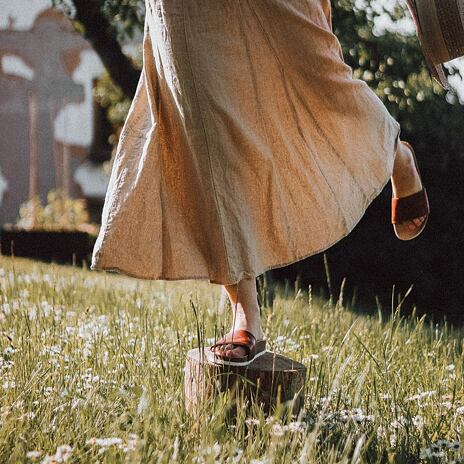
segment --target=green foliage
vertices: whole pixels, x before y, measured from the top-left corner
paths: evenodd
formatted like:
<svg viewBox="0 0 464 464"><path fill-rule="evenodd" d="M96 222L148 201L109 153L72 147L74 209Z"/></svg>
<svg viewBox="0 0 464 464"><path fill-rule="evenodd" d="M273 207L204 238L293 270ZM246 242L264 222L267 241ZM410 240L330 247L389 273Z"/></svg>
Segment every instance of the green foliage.
<svg viewBox="0 0 464 464"><path fill-rule="evenodd" d="M361 316L348 308L341 297L333 304L312 297L307 291L292 292L277 287L273 306L262 307L263 325L270 350L304 363L307 368L304 411L296 420L282 420L277 414L266 418L256 403L252 414L238 397L238 419L235 424L227 420L227 395L215 395L208 401L198 404L198 415L188 415L184 403L184 367L187 351L200 345L208 346L231 322L231 312L217 313L221 287L198 281L183 283L140 280L68 266L52 265L0 256L0 365L2 373L1 392L0 462L5 463L169 463L225 464L348 463L444 463L464 456L460 435L464 425L463 350L463 331L444 325L431 325L416 317L404 319L400 305L392 307L391 318L381 313ZM57 459L66 455L70 460Z"/></svg>
<svg viewBox="0 0 464 464"><path fill-rule="evenodd" d="M374 0L333 0L333 23L334 31L341 44L345 60L353 69L353 77L365 80L383 102L391 114L400 122L402 130L402 138L423 141L425 145L430 145L430 124L435 126L433 133L444 142L450 139L450 127L456 126L456 119L461 120L464 116L462 106L455 90L446 91L430 76L415 32L411 34L386 31L381 36L374 35L374 22L380 13L387 15L393 22L407 19L412 20L404 2L397 1L392 8L378 8L379 2ZM459 69L450 64L448 72L462 79ZM459 138L462 131L455 132Z"/></svg>
<svg viewBox="0 0 464 464"><path fill-rule="evenodd" d="M143 27L145 11L145 4L144 0L99 0L102 5L102 9L107 18L113 23L117 25L118 31L118 39L127 38L127 37L133 39L137 32L142 31Z"/></svg>
<svg viewBox="0 0 464 464"><path fill-rule="evenodd" d="M145 4L144 0L91 0L93 4L98 3L101 10L109 21L113 29L113 32L118 40L123 41L134 38L138 32L143 31L143 26L145 10ZM53 6L60 9L72 20L74 13L74 4L78 2L83 3L83 0L51 0Z"/></svg>
<svg viewBox="0 0 464 464"><path fill-rule="evenodd" d="M48 192L47 197L47 204L43 207L39 195L21 204L19 211L19 217L16 223L16 228L31 230L37 229L44 230L77 230L94 231L95 225L89 224L89 216L84 199L78 199L66 197L60 189L53 189Z"/></svg>
<svg viewBox="0 0 464 464"><path fill-rule="evenodd" d="M380 36L373 35L374 19L380 15L371 5L377 3L372 0L365 0L365 6L361 9L353 7L357 2L353 0L339 0L334 2L333 9L333 16L334 32L340 40L344 54L345 60L353 69L353 77L365 80L386 105L392 114L396 116L403 112L413 112L417 107L417 102L427 101L437 97L443 98L444 91L437 83L433 81L427 70L416 35L403 33L386 31ZM393 10L383 8L382 14L389 16L392 21L398 21L409 15L403 3L397 3Z"/></svg>
<svg viewBox="0 0 464 464"><path fill-rule="evenodd" d="M117 85L116 86L107 71L105 70L98 79L93 89L94 95L100 103L107 111L107 117L111 124L116 128L123 124L128 112L132 100L125 96Z"/></svg>
<svg viewBox="0 0 464 464"><path fill-rule="evenodd" d="M345 61L353 68L353 77L365 80L384 103L392 115L401 122L406 133L413 130L416 119L409 116L418 111L423 111L423 103L435 106L444 127L448 120L448 110L451 105L460 105L454 90L445 98L445 90L433 81L428 71L415 33L409 34L388 31L379 36L375 35L373 31L375 18L381 14L386 15L394 22L403 20L410 15L404 3L398 1L392 7L386 8L377 0L332 0L333 29L341 44ZM143 32L144 0L93 0L100 4L101 9L114 28L113 32L119 40L135 37L136 32ZM96 92L103 104L108 110L109 119L117 126L122 124L129 108L130 103L112 82L110 75L104 74L101 79ZM62 8L72 17L73 0L53 0L55 6ZM450 73L460 75L458 70L453 68ZM141 58L137 58L137 66L141 68Z"/></svg>

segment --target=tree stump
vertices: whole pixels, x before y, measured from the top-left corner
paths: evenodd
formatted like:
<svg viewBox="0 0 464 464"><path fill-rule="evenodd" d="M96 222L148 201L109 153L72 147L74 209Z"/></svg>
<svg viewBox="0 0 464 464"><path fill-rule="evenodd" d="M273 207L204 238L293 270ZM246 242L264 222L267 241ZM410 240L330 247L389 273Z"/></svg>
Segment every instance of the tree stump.
<svg viewBox="0 0 464 464"><path fill-rule="evenodd" d="M273 414L279 406L287 415L289 411L293 416L297 416L304 404L304 398L306 374L306 367L302 364L286 357L269 351L259 357L247 366L232 366L219 364L215 362L213 353L207 347L193 349L188 352L184 371L185 375L184 380L185 402L186 408L189 413L195 413L204 401L210 399L213 395L228 392L232 393L231 398L242 396L248 400L248 406L258 403L266 415ZM236 399L230 406L229 412L233 417L236 413Z"/></svg>

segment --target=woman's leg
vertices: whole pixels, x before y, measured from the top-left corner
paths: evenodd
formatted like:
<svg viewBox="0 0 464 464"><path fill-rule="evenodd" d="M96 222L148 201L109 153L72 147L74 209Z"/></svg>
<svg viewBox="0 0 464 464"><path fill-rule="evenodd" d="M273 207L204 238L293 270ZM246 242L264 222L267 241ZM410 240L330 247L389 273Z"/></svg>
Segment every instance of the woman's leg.
<svg viewBox="0 0 464 464"><path fill-rule="evenodd" d="M260 310L257 297L256 278L250 279L242 279L238 284L228 285L223 285L232 305L232 327L228 334L232 334L233 330L245 329L253 333L258 341L264 337L260 317ZM403 197L419 191L422 187L419 175L416 169L412 154L409 148L402 143L398 143L398 147L395 158L392 179L393 196L398 197ZM215 350L225 350L226 356L243 356L247 351L242 347L231 344L220 346L215 348ZM403 226L407 229L403 232L411 231L413 233L418 226L420 226L425 217L420 217L406 222Z"/></svg>
<svg viewBox="0 0 464 464"><path fill-rule="evenodd" d="M394 197L404 197L412 194L422 189L422 187L419 175L416 169L412 153L410 149L404 144L400 142L397 150L394 163L393 172L391 179L393 192ZM398 225L402 229L400 234L405 235L409 234L414 235L415 231L422 223L426 216L422 216Z"/></svg>
<svg viewBox="0 0 464 464"><path fill-rule="evenodd" d="M251 332L259 340L264 338L264 334L261 327L260 310L257 297L256 278L242 279L238 284L228 285L223 285L226 291L232 305L232 327L228 334L232 334L233 330L245 329ZM226 350L222 352L229 357L235 356L239 357L246 354L245 348L231 344L215 347L214 350Z"/></svg>

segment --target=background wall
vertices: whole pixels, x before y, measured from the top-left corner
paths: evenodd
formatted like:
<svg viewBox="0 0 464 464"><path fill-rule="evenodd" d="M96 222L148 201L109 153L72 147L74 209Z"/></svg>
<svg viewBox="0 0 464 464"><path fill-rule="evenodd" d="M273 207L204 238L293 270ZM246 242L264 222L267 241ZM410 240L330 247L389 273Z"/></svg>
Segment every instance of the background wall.
<svg viewBox="0 0 464 464"><path fill-rule="evenodd" d="M74 180L75 174L83 167L94 136L93 129L94 106L92 95L92 81L104 71L100 59L79 33L75 32L69 20L60 12L50 8L50 2L46 0L0 0L0 97L0 223L14 221L18 214L19 205L28 198L29 186L29 93L37 96L38 113L39 190L42 200L46 201L46 195L49 190L61 185L63 181L63 151L65 147L70 151L71 196L80 196L85 186ZM97 186L97 194L101 195L107 185L103 177Z"/></svg>

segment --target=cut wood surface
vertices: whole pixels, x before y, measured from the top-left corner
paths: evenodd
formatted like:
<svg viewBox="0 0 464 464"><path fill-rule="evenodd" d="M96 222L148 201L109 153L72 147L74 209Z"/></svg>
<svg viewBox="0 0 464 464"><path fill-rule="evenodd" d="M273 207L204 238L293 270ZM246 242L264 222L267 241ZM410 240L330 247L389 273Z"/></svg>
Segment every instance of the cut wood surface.
<svg viewBox="0 0 464 464"><path fill-rule="evenodd" d="M288 406L292 414L296 416L303 406L306 374L306 368L303 364L276 353L268 351L247 366L236 366L222 365L215 362L214 355L207 346L201 349L193 349L188 352L184 370L185 374L184 382L186 407L189 412L197 410L206 399L210 398L213 393L232 391L238 394L242 393L250 402L258 402L266 415L271 414L276 406L283 403Z"/></svg>

